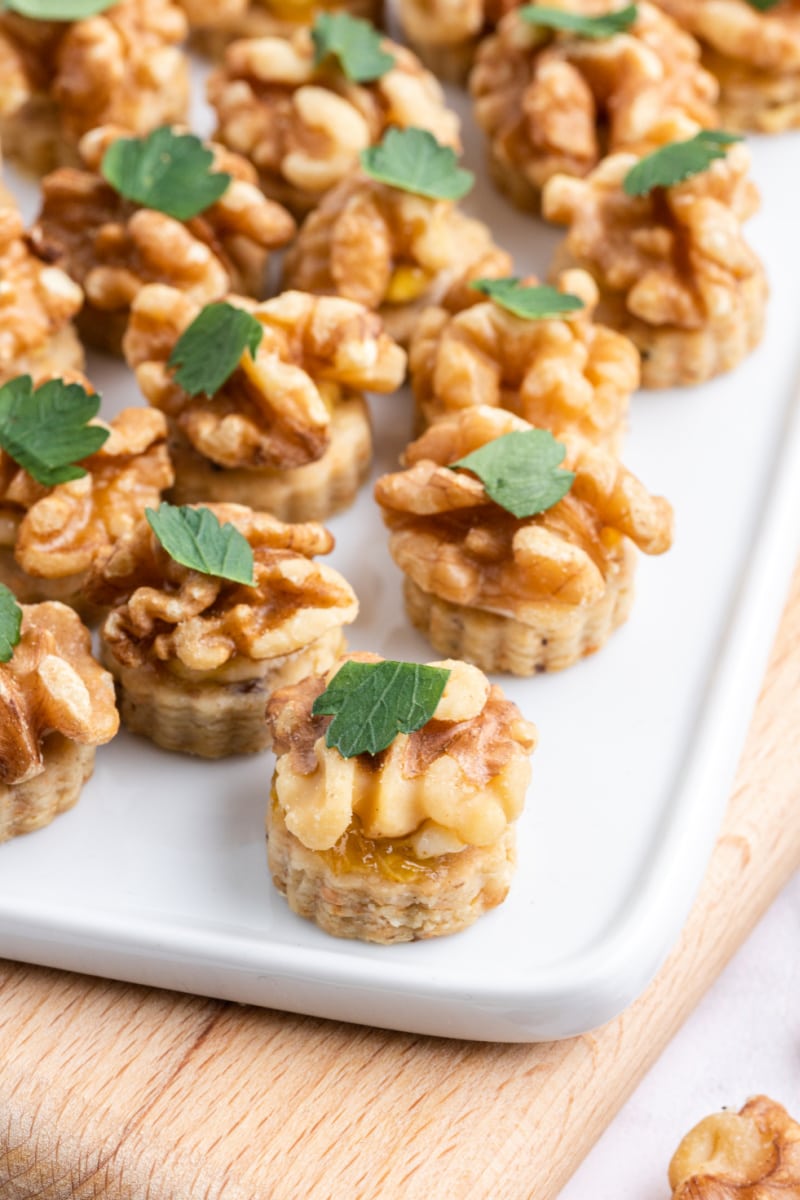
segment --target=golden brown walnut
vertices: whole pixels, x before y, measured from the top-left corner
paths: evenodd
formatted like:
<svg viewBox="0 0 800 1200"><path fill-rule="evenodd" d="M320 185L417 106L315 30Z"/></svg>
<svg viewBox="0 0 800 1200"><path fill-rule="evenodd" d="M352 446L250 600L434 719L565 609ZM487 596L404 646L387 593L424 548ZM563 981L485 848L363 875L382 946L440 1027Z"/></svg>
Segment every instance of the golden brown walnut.
<svg viewBox="0 0 800 1200"><path fill-rule="evenodd" d="M717 76L721 86L720 105L721 118L725 128L773 133L800 126L800 0L782 0L763 12L748 0L658 0L659 4L702 43L705 66Z"/></svg>
<svg viewBox="0 0 800 1200"><path fill-rule="evenodd" d="M379 317L350 300L288 292L258 305L233 295L227 301L252 313L262 327L262 339L254 357L246 351L233 375L214 396L187 394L176 381L166 363L179 337L200 312L200 306L176 290L154 284L142 290L133 305L125 346L126 360L136 371L138 382L148 402L165 413L172 424L200 455L222 467L255 469L263 467L294 468L320 459L329 446L334 407L362 391L392 392L402 384L405 372L405 353L382 330Z"/></svg>
<svg viewBox="0 0 800 1200"><path fill-rule="evenodd" d="M285 286L308 292L337 295L354 300L380 313L388 332L402 344L406 344L421 310L434 303L455 312L481 300L480 294L467 285L475 278L508 276L513 266L509 255L494 244L488 226L461 213L452 202L427 198L396 189L359 174L335 187L306 220L298 238L285 257Z"/></svg>
<svg viewBox="0 0 800 1200"><path fill-rule="evenodd" d="M703 173L671 188L658 188L643 197L630 197L622 190L625 177L638 160L632 153L610 155L585 180L558 174L547 183L543 195L543 213L549 219L569 226L567 235L555 257L554 272L578 265L594 276L601 294L597 318L630 337L642 353L643 386L656 388L698 383L733 368L757 345L762 336L767 294L765 272L759 259L743 238L741 225L758 208L758 192L749 174L750 154L745 144L737 144ZM686 139L698 131L694 123L667 122L658 132L663 143Z"/></svg>
<svg viewBox="0 0 800 1200"><path fill-rule="evenodd" d="M602 40L558 33L525 21L516 11L505 16L495 35L482 42L470 80L477 120L488 137L490 166L496 182L520 207L538 210L542 186L556 173L584 176L608 153L644 144L651 128L676 114L685 114L703 127L719 127L716 79L700 66L700 48L696 41L654 5L645 0L637 6L637 19L629 29Z"/></svg>
<svg viewBox="0 0 800 1200"><path fill-rule="evenodd" d="M380 141L388 127L416 127L428 130L441 142L460 150L458 117L446 108L443 92L437 80L421 66L414 53L384 38L383 49L394 57L395 65L377 80L361 84L350 81L332 58L315 67L315 50L309 30L302 28L290 39L273 37L237 41L228 47L222 66L210 77L208 95L218 117L217 139L231 149L247 157L256 166L264 193L303 215L316 206L324 194L357 168L359 152Z"/></svg>
<svg viewBox="0 0 800 1200"><path fill-rule="evenodd" d="M399 18L407 39L427 66L439 77L452 82L462 82L466 77L472 64L475 51L483 36L492 30L506 13L519 6L525 0L399 0Z"/></svg>
<svg viewBox="0 0 800 1200"><path fill-rule="evenodd" d="M800 1194L800 1126L781 1105L764 1096L757 1096L748 1101L739 1113L723 1112L706 1118L687 1134L676 1151L669 1168L669 1180L674 1200L790 1200Z"/></svg>
<svg viewBox="0 0 800 1200"><path fill-rule="evenodd" d="M36 378L44 374L83 369L84 354L72 322L83 302L83 292L63 271L44 262L33 253L26 238L22 218L14 207L0 199L0 384L20 374L29 374Z"/></svg>
<svg viewBox="0 0 800 1200"><path fill-rule="evenodd" d="M0 132L5 152L40 173L76 159L77 144L82 135L101 124L116 123L134 133L146 133L164 123L180 120L187 116L189 96L188 63L179 46L189 33L185 15L173 0L120 0L109 9L80 21L60 22L36 20L10 12L0 13Z"/></svg>
<svg viewBox="0 0 800 1200"><path fill-rule="evenodd" d="M49 602L22 608L21 638L9 662L0 666L0 785L6 787L24 783L42 774L45 769L44 745L48 736L55 733L81 745L94 746L108 742L116 734L119 724L112 678L92 657L90 634L73 610L60 603Z"/></svg>
<svg viewBox="0 0 800 1200"><path fill-rule="evenodd" d="M380 23L383 9L383 0L178 0L185 11L192 30L200 34L200 45L211 52L221 52L231 38L272 37L290 37L298 28L310 25L319 13L328 11L343 12Z"/></svg>
<svg viewBox="0 0 800 1200"><path fill-rule="evenodd" d="M127 408L105 426L111 433L101 449L81 463L87 473L79 479L50 487L39 484L0 449L0 550L3 577L21 599L37 598L52 585L58 588L60 597L71 601L80 598L88 574L110 551L117 540L136 526L146 506L157 507L162 492L173 483L173 473L166 445L167 423L162 413L146 408Z"/></svg>
<svg viewBox="0 0 800 1200"><path fill-rule="evenodd" d="M238 661L281 659L355 619L358 607L355 595L341 575L330 567L312 561L314 555L328 553L334 544L331 536L320 524L286 525L269 516L238 505L214 504L208 506L222 524L234 525L253 548L255 584L251 587L205 575L176 563L162 548L145 520L118 541L111 555L97 568L89 590L95 603L114 606L103 627L104 644L112 656L125 667L138 667L148 663L174 663L191 671L212 672L221 679L220 668L234 669Z"/></svg>
<svg viewBox="0 0 800 1200"><path fill-rule="evenodd" d="M141 288L149 283L166 283L186 293L202 305L232 291L261 295L268 250L286 245L295 231L294 221L284 208L261 195L254 168L243 158L214 143L208 143L214 154L214 169L234 177L222 197L198 216L183 222L122 198L104 179L99 170L106 149L125 132L112 125L93 130L79 143L84 169L61 168L43 179L43 209L31 234L34 246L43 259L57 264L82 286L87 299L80 326L88 342L119 353L131 303Z"/></svg>
<svg viewBox="0 0 800 1200"><path fill-rule="evenodd" d="M559 436L580 437L618 452L623 437L630 397L639 385L640 363L638 351L626 337L592 320L599 293L590 275L575 269L558 276L558 290L582 298L586 307L559 319L526 321L489 300L452 316L441 308L426 309L416 327L409 353L410 375L422 426L480 404L505 409Z"/></svg>

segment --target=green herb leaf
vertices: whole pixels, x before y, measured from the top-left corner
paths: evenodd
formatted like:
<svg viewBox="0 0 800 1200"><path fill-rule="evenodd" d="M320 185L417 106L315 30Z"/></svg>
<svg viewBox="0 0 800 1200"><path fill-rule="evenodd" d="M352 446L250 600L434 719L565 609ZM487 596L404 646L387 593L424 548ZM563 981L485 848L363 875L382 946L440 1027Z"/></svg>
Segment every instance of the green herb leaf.
<svg viewBox="0 0 800 1200"><path fill-rule="evenodd" d="M113 143L105 153L101 167L104 178L119 194L145 207L159 211L182 221L190 219L207 209L225 193L233 177L226 173L211 171L214 155L195 135L176 133L165 125L143 138L122 138Z"/></svg>
<svg viewBox="0 0 800 1200"><path fill-rule="evenodd" d="M76 464L98 451L110 435L108 429L87 424L98 414L101 398L88 394L80 384L68 384L59 379L47 381L34 392L32 377L25 375L14 378L0 388L0 445L10 457L39 483L47 487L84 477L86 470Z"/></svg>
<svg viewBox="0 0 800 1200"><path fill-rule="evenodd" d="M237 367L246 349L254 357L263 336L263 326L248 312L222 301L206 306L184 332L176 343L167 364L175 370L175 381L191 396L202 394L213 397L227 381Z"/></svg>
<svg viewBox="0 0 800 1200"><path fill-rule="evenodd" d="M363 168L372 178L396 188L430 198L454 200L460 199L470 191L474 183L474 174L459 167L457 157L453 150L440 144L430 132L413 127L402 130L393 127L388 130L382 142L361 152L360 159Z"/></svg>
<svg viewBox="0 0 800 1200"><path fill-rule="evenodd" d="M691 139L666 145L640 160L627 174L622 185L626 194L633 197L647 195L656 187L670 187L707 170L714 160L724 158L730 145L744 140L741 136L716 130L700 132Z"/></svg>
<svg viewBox="0 0 800 1200"><path fill-rule="evenodd" d="M392 55L381 48L381 36L369 21L352 17L346 13L322 13L318 14L311 31L315 51L314 62L317 67L329 56L335 57L347 78L354 82L365 83L377 80L394 67L396 60Z"/></svg>
<svg viewBox="0 0 800 1200"><path fill-rule="evenodd" d="M574 474L560 467L566 453L565 447L546 430L532 429L505 434L450 465L451 470L469 470L479 478L491 499L518 518L529 517L552 507L567 494L575 478Z"/></svg>
<svg viewBox="0 0 800 1200"><path fill-rule="evenodd" d="M326 746L336 748L345 759L363 753L374 755L387 748L399 733L412 733L427 723L433 715L450 675L449 669L388 660L375 663L348 661L338 671L327 688L315 701L312 710L312 715L333 715L334 719L327 731Z"/></svg>
<svg viewBox="0 0 800 1200"><path fill-rule="evenodd" d="M14 595L7 586L0 584L0 663L6 663L11 660L15 646L19 643L21 633L22 613Z"/></svg>
<svg viewBox="0 0 800 1200"><path fill-rule="evenodd" d="M33 19L67 22L86 18L104 11L112 6L118 0L3 0L0 9L5 9Z"/></svg>
<svg viewBox="0 0 800 1200"><path fill-rule="evenodd" d="M204 574L247 585L254 586L254 558L252 549L246 538L230 523L221 524L215 514L206 507L173 506L163 501L157 511L145 508L146 518L161 545L175 562Z"/></svg>
<svg viewBox="0 0 800 1200"><path fill-rule="evenodd" d="M503 279L481 279L472 281L471 286L514 315L529 320L554 319L585 308L584 302L579 298L571 294L561 292L551 286L524 286L517 277Z"/></svg>
<svg viewBox="0 0 800 1200"><path fill-rule="evenodd" d="M775 7L780 3L780 0L747 0L751 7L753 7L762 12L766 12Z"/></svg>
<svg viewBox="0 0 800 1200"><path fill-rule="evenodd" d="M557 30L567 31L590 39L604 39L626 30L634 24L638 16L637 5L632 4L620 10L597 16L583 16L576 13L530 4L521 8L518 13L522 19L531 24Z"/></svg>

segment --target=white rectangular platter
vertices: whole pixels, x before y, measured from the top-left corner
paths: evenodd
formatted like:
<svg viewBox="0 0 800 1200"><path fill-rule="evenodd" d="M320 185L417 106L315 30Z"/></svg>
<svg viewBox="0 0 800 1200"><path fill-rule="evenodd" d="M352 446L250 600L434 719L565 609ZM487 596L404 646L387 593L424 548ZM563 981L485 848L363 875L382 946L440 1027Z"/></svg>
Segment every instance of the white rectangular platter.
<svg viewBox="0 0 800 1200"><path fill-rule="evenodd" d="M76 808L42 831L0 846L0 956L318 1016L423 1033L495 1041L531 1041L564 1037L596 1027L626 1007L653 977L687 916L716 835L800 541L800 428L795 400L800 372L800 257L796 201L800 170L800 136L754 141L755 176L763 192L763 212L747 227L750 240L766 262L772 291L765 343L734 374L697 389L635 397L626 460L652 490L670 497L677 511L677 545L665 558L641 561L633 617L600 654L561 675L501 682L540 731L533 781L519 828L519 869L508 901L461 936L388 948L335 940L290 912L268 879L263 828L273 756L208 764L171 755L125 733L98 753L96 773ZM404 619L400 575L386 551L386 536L368 486L352 511L329 522L338 542L331 561L354 585L362 606L349 645L419 662L438 657ZM498 241L514 252L518 271L545 274L559 232L510 209L484 177L481 141L467 119L468 163L480 177L468 208L491 223ZM392 469L410 433L410 398L406 394L375 399L376 475ZM89 365L107 415L140 400L132 378L119 363L97 357ZM36 212L35 188L8 172L29 217Z"/></svg>

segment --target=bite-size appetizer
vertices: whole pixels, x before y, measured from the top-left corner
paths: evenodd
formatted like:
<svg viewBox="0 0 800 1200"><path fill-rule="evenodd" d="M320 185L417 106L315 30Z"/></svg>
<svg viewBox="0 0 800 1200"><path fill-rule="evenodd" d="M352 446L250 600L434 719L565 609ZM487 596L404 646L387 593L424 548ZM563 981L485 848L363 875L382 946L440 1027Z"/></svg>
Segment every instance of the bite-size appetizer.
<svg viewBox="0 0 800 1200"><path fill-rule="evenodd" d="M597 5L584 5L588 12L529 4L514 10L501 21L495 34L481 43L469 87L475 99L475 114L488 139L490 168L496 184L521 208L538 210L542 186L555 174L586 176L607 153L645 144L651 127L681 114L710 129L720 124L716 106L718 87L715 78L700 66L700 45L653 3L643 0L637 5L623 5L596 16Z"/></svg>
<svg viewBox="0 0 800 1200"><path fill-rule="evenodd" d="M557 288L538 286L536 280L482 280L473 285L488 299L454 315L434 306L422 314L412 338L409 355L410 375L416 402L418 432L439 420L482 404L505 409L558 436L579 437L618 453L621 448L630 398L640 383L640 357L634 345L626 337L592 320L599 296L593 279L583 270L571 270L558 276Z"/></svg>
<svg viewBox="0 0 800 1200"><path fill-rule="evenodd" d="M170 447L176 475L173 497L177 502L232 501L268 511L283 520L321 519L352 503L369 470L372 456L371 426L364 391L393 392L404 382L406 355L382 329L379 317L353 301L288 292L258 305L236 296L202 309L192 298L165 286L153 285L142 290L134 302L125 343L126 356L149 403L166 414L171 433Z"/></svg>
<svg viewBox="0 0 800 1200"><path fill-rule="evenodd" d="M258 752L269 745L269 732L264 718L265 704L275 689L297 682L308 675L326 671L345 649L343 626L355 620L359 602L341 574L313 558L331 551L334 538L319 524L285 525L269 515L236 505L217 504L192 508L162 504L120 541L94 575L90 593L97 604L112 607L101 629L102 658L117 680L122 719L127 728L169 750L211 758Z"/></svg>
<svg viewBox="0 0 800 1200"><path fill-rule="evenodd" d="M173 474L166 445L167 423L162 413L146 408L127 408L107 424L97 419L100 401L85 378L76 374L40 380L36 386L30 376L15 377L0 388L0 580L9 586L21 601L60 600L74 607L89 619L97 615L85 592L89 575L122 535L135 526L147 505L157 505L163 491L172 484Z"/></svg>
<svg viewBox="0 0 800 1200"><path fill-rule="evenodd" d="M269 251L287 244L296 229L289 212L260 193L255 169L239 155L175 129L163 127L144 138L130 138L118 126L104 126L93 131L79 142L84 168L62 168L44 177L42 210L31 234L33 245L42 258L59 266L84 289L86 301L79 319L80 332L91 345L119 354L133 298L147 283L164 283L179 289L203 305L232 291L260 297L266 288L265 271Z"/></svg>
<svg viewBox="0 0 800 1200"><path fill-rule="evenodd" d="M300 28L308 27L318 15L326 13L345 14L380 24L383 14L383 0L178 0L186 13L197 44L208 53L220 54L232 38L277 37L289 38Z"/></svg>
<svg viewBox="0 0 800 1200"><path fill-rule="evenodd" d="M216 139L255 164L264 193L302 216L316 206L328 191L357 169L360 152L379 141L389 127L417 127L429 130L440 142L460 150L458 117L446 107L443 92L435 77L423 68L412 52L383 37L367 22L327 12L318 17L311 29L301 28L289 40L280 37L240 40L228 47L222 65L209 79L208 94L218 116Z"/></svg>
<svg viewBox="0 0 800 1200"><path fill-rule="evenodd" d="M515 865L515 821L521 812L531 775L529 757L536 745L536 729L476 667L452 660L426 665L385 661L374 655L358 654L273 695L267 709L277 761L267 819L269 865L276 888L286 896L291 909L335 936L388 944L445 935L463 930L506 898Z"/></svg>
<svg viewBox="0 0 800 1200"><path fill-rule="evenodd" d="M481 299L469 285L472 279L509 275L512 263L508 254L495 245L487 225L463 214L455 203L473 187L473 174L458 167L453 149L439 145L428 131L390 129L380 144L361 152L362 171L336 186L307 218L285 259L285 286L307 292L338 295L360 303L379 313L389 333L402 344L407 344L421 310L436 303L455 312Z"/></svg>
<svg viewBox="0 0 800 1200"><path fill-rule="evenodd" d="M473 407L435 424L405 450L403 471L380 477L374 490L390 532L390 553L405 575L404 597L409 618L440 653L465 659L487 672L506 671L522 676L565 668L599 649L630 613L637 548L651 555L666 552L672 541L672 509L666 500L654 496L609 452L582 442L564 444L512 414L496 408Z"/></svg>
<svg viewBox="0 0 800 1200"><path fill-rule="evenodd" d="M76 0L61 0L58 19L42 19L22 13L37 10L35 5L7 4L0 11L0 136L5 154L41 174L59 165L77 162L79 138L99 125L115 123L135 134L144 134L162 124L184 119L188 113L189 91L188 62L180 47L188 32L186 17L174 0L122 0L89 6ZM52 4L45 6L50 14L57 9Z"/></svg>
<svg viewBox="0 0 800 1200"><path fill-rule="evenodd" d="M800 0L658 0L659 4L700 41L705 65L719 80L721 120L726 128L743 131L753 130L775 133L800 126Z"/></svg>
<svg viewBox="0 0 800 1200"><path fill-rule="evenodd" d="M10 590L0 584L0 842L41 828L77 803L81 789L93 773L96 747L111 740L119 727L112 677L92 658L90 633L73 609L56 602L19 606Z"/></svg>
<svg viewBox="0 0 800 1200"><path fill-rule="evenodd" d="M733 136L720 131L699 131L690 123L668 123L662 128L663 146L642 158L628 152L611 155L584 179L557 174L545 185L542 212L549 219L568 226L568 234L555 256L553 271L579 266L594 276L600 293L597 318L628 336L642 352L642 383L651 389L700 383L735 367L757 346L762 337L768 290L763 264L743 238L742 223L758 209L759 195L749 173L750 151Z"/></svg>
<svg viewBox="0 0 800 1200"><path fill-rule="evenodd" d="M399 19L407 40L425 64L441 79L456 83L464 82L472 65L476 49L484 36L492 30L503 15L519 5L523 0L399 0Z"/></svg>
<svg viewBox="0 0 800 1200"><path fill-rule="evenodd" d="M738 1113L727 1110L705 1118L684 1137L670 1163L669 1180L673 1200L786 1200L800 1194L800 1126L781 1105L765 1096L757 1096L750 1099Z"/></svg>
<svg viewBox="0 0 800 1200"><path fill-rule="evenodd" d="M19 374L44 375L83 370L84 352L73 322L83 303L83 291L65 272L43 260L34 253L26 236L24 222L11 197L2 193L0 197L0 385Z"/></svg>

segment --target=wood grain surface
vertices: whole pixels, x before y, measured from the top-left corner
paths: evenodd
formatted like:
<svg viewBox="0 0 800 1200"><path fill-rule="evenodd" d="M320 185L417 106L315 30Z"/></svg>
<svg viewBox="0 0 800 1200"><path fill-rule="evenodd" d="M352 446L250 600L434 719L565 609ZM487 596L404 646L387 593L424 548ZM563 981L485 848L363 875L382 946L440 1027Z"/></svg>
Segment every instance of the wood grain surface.
<svg viewBox="0 0 800 1200"><path fill-rule="evenodd" d="M626 1013L595 1034L541 1047L461 1043L378 1031L89 979L10 963L0 968L0 1200L378 1200L551 1200L799 863L800 575L798 571L746 746L725 825L698 900L679 943L654 984Z"/></svg>

